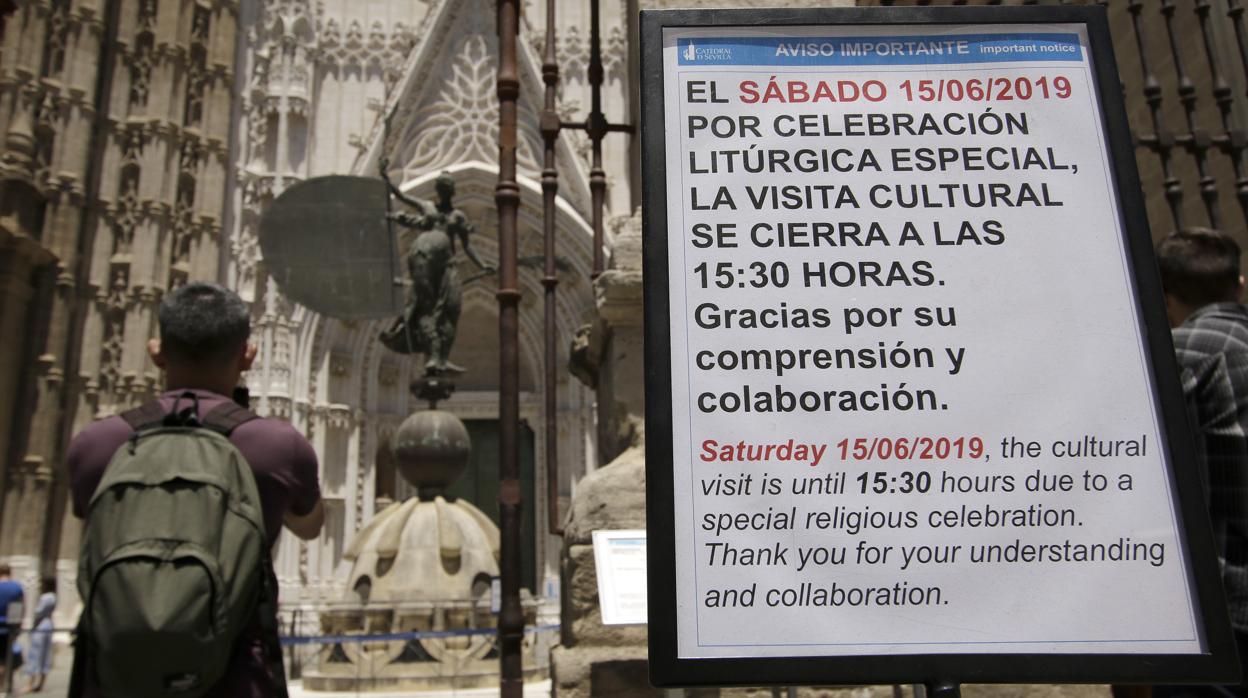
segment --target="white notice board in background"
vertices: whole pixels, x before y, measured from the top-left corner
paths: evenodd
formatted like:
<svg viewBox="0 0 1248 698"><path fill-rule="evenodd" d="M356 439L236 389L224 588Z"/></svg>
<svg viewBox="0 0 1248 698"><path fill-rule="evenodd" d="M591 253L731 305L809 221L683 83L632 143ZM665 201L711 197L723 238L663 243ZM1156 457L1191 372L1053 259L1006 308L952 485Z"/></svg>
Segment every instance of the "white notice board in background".
<svg viewBox="0 0 1248 698"><path fill-rule="evenodd" d="M600 607L604 625L631 624L645 624L647 620L646 530L598 530L593 532L593 543Z"/></svg>
<svg viewBox="0 0 1248 698"><path fill-rule="evenodd" d="M981 8L654 12L642 13L646 176L647 498L651 551L652 588L674 590L651 601L650 658L656 684L725 684L758 676L781 682L975 676L992 680L1211 675L1229 664L1229 639L1175 371L1103 8ZM895 655L924 655L923 670L889 662Z"/></svg>

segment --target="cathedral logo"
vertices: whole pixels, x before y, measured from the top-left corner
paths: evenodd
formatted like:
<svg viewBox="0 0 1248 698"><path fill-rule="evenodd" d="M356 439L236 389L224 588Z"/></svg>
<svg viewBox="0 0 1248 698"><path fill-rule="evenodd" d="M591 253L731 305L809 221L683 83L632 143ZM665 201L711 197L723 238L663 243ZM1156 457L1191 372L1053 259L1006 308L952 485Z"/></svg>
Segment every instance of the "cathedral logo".
<svg viewBox="0 0 1248 698"><path fill-rule="evenodd" d="M733 49L728 46L713 46L697 45L690 39L680 53L681 59L684 63L698 62L703 63L730 63L733 59Z"/></svg>

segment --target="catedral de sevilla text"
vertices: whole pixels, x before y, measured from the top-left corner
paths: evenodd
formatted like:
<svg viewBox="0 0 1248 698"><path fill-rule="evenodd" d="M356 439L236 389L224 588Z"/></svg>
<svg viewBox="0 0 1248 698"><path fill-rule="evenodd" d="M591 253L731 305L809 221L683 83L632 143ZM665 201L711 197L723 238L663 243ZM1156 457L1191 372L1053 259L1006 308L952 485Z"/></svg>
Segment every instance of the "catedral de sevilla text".
<svg viewBox="0 0 1248 698"><path fill-rule="evenodd" d="M652 677L660 684L724 684L766 676L777 682L933 681L972 672L979 680L1081 680L1227 674L1227 633L1211 552L1201 534L1200 485L1173 465L1191 454L1174 376L1151 327L1165 327L1148 254L1149 237L1125 184L1121 104L1106 96L1109 53L1099 8L970 10L915 10L923 21L907 24L904 12L644 13L643 72L661 76L661 93L647 95L647 375ZM931 657L924 670L885 662L897 654Z"/></svg>

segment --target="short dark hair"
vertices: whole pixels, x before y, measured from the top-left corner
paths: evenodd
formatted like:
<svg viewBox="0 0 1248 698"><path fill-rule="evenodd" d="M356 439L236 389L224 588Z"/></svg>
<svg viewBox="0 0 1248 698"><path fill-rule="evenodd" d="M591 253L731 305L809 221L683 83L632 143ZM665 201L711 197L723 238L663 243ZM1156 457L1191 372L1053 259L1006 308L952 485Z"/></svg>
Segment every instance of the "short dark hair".
<svg viewBox="0 0 1248 698"><path fill-rule="evenodd" d="M57 589L57 578L53 576L42 577L40 587L42 593L55 592Z"/></svg>
<svg viewBox="0 0 1248 698"><path fill-rule="evenodd" d="M207 364L224 363L241 351L250 334L250 313L245 303L234 293L218 285L204 282L193 282L182 286L166 295L159 308L159 322L162 354L171 359Z"/></svg>
<svg viewBox="0 0 1248 698"><path fill-rule="evenodd" d="M1240 247L1234 239L1222 232L1205 228L1190 228L1170 233L1158 243L1156 252L1164 290L1184 303L1197 307L1219 302L1237 301L1240 288Z"/></svg>

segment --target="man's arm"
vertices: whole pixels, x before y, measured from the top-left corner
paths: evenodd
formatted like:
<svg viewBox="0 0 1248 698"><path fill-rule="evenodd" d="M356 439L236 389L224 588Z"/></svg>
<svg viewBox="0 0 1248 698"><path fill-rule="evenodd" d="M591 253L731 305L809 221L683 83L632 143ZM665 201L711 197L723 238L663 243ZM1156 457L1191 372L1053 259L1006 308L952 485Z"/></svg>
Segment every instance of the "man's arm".
<svg viewBox="0 0 1248 698"><path fill-rule="evenodd" d="M324 511L323 500L318 499L311 512L303 516L299 516L290 511L285 514L283 522L286 528L298 537L304 540L309 540L317 538L321 531L324 521Z"/></svg>
<svg viewBox="0 0 1248 698"><path fill-rule="evenodd" d="M316 454L310 443L300 434L291 428L293 465L295 480L289 505L283 517L284 526L300 539L309 540L317 538L321 531L325 518L323 502L319 486L318 472L319 468Z"/></svg>

